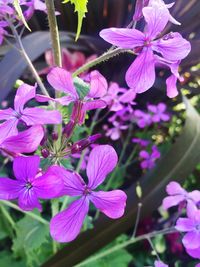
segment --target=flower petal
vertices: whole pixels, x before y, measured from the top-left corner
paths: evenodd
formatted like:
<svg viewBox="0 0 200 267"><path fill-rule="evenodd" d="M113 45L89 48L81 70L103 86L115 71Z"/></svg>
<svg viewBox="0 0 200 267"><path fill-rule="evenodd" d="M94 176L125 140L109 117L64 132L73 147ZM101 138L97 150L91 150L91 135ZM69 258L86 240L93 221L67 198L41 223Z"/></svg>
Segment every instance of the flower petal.
<svg viewBox="0 0 200 267"><path fill-rule="evenodd" d="M125 93L120 96L119 97L119 101L123 103L130 103L136 98L136 94L134 90L132 89L130 89L125 92Z"/></svg>
<svg viewBox="0 0 200 267"><path fill-rule="evenodd" d="M38 147L44 135L44 132L42 127L38 125L34 126L33 126L27 130L24 131L19 133L18 135L9 137L4 140L0 145L0 148L16 153L31 153L35 151Z"/></svg>
<svg viewBox="0 0 200 267"><path fill-rule="evenodd" d="M13 180L9 178L0 178L0 199L8 200L13 199L14 199L18 198L19 194L21 188L19 182L15 180Z"/></svg>
<svg viewBox="0 0 200 267"><path fill-rule="evenodd" d="M16 178L16 179L20 180L29 181L36 176L39 168L40 162L40 157L36 155L32 156L26 157L23 156L20 156L15 158L13 164L13 171Z"/></svg>
<svg viewBox="0 0 200 267"><path fill-rule="evenodd" d="M162 205L165 210L169 209L169 208L177 205L186 199L185 198L183 195L177 195L175 196L169 196L163 199Z"/></svg>
<svg viewBox="0 0 200 267"><path fill-rule="evenodd" d="M58 176L60 167L58 166L53 166L48 169L44 175L37 177L33 180L32 179L32 183L31 183L34 189L34 191L38 198L47 199L49 199L57 197L63 188L64 184L62 179L59 175Z"/></svg>
<svg viewBox="0 0 200 267"><path fill-rule="evenodd" d="M26 108L23 110L23 114L21 118L26 124L27 126L36 125L53 124L57 124L61 123L62 119L60 112L56 110L52 110L50 111L40 108L34 107L36 108Z"/></svg>
<svg viewBox="0 0 200 267"><path fill-rule="evenodd" d="M160 261L155 261L154 263L155 267L170 267L168 265L159 260Z"/></svg>
<svg viewBox="0 0 200 267"><path fill-rule="evenodd" d="M169 33L169 34L164 36L164 37L153 42L153 50L159 53L161 53L164 58L168 60L174 60L172 61L180 60L184 59L189 53L191 50L191 46L189 42L181 36L182 35L177 32L173 32L175 33Z"/></svg>
<svg viewBox="0 0 200 267"><path fill-rule="evenodd" d="M179 218L176 223L176 227L175 228L179 231L183 232L187 232L191 231L195 229L195 224L193 220L188 218Z"/></svg>
<svg viewBox="0 0 200 267"><path fill-rule="evenodd" d="M192 257L196 259L200 259L200 247L196 249L186 249L187 253Z"/></svg>
<svg viewBox="0 0 200 267"><path fill-rule="evenodd" d="M188 194L188 198L193 200L196 204L200 202L200 191L199 190L195 190L189 193Z"/></svg>
<svg viewBox="0 0 200 267"><path fill-rule="evenodd" d="M177 77L175 75L171 75L168 79L167 77L166 83L167 87L167 95L169 98L173 98L177 96L178 95L178 91L176 85L177 81Z"/></svg>
<svg viewBox="0 0 200 267"><path fill-rule="evenodd" d="M89 208L89 202L87 198L83 197L82 198L75 201L71 203L67 209L59 213L51 219L50 224L50 233L53 239L54 239L58 242L69 242L75 239L79 233L81 229L84 220L88 212Z"/></svg>
<svg viewBox="0 0 200 267"><path fill-rule="evenodd" d="M126 73L126 81L128 85L131 89L134 89L135 93L142 93L146 91L152 87L155 81L155 61L153 53L151 49L147 48L148 49L143 49L142 53L138 56L129 68Z"/></svg>
<svg viewBox="0 0 200 267"><path fill-rule="evenodd" d="M14 102L14 106L15 110L19 112L23 110L24 106L30 99L34 98L36 93L36 89L37 85L33 86L29 85L24 83L19 87L15 96Z"/></svg>
<svg viewBox="0 0 200 267"><path fill-rule="evenodd" d="M74 196L78 196L82 195L83 192L85 187L85 183L81 176L78 173L70 171L60 167L54 166L53 166L49 168L49 172L51 173L55 173L55 175L59 176L62 180L64 184L61 194L63 195Z"/></svg>
<svg viewBox="0 0 200 267"><path fill-rule="evenodd" d="M184 246L188 249L196 249L200 247L200 234L199 232L194 230L194 231L189 232L184 235L186 236L184 236L182 241Z"/></svg>
<svg viewBox="0 0 200 267"><path fill-rule="evenodd" d="M70 72L66 71L66 70L59 67L56 67L52 69L47 76L47 79L48 81L55 90L67 93L73 96L75 99L78 98L78 95L74 86L72 77Z"/></svg>
<svg viewBox="0 0 200 267"><path fill-rule="evenodd" d="M97 109L102 109L106 107L107 105L105 101L101 100L91 100L93 101L88 101L84 103L83 107L84 111L87 111Z"/></svg>
<svg viewBox="0 0 200 267"><path fill-rule="evenodd" d="M18 126L18 119L14 118L16 119L10 119L1 124L0 125L0 143L4 141L7 138L11 136L17 135L18 133L17 124Z"/></svg>
<svg viewBox="0 0 200 267"><path fill-rule="evenodd" d="M14 117L13 114L14 116L14 110L11 108L7 108L9 109L0 110L0 122L2 120L6 120L10 119Z"/></svg>
<svg viewBox="0 0 200 267"><path fill-rule="evenodd" d="M22 210L29 211L33 210L34 208L38 208L40 212L41 210L42 212L42 207L38 200L37 196L34 191L33 189L28 189L24 188L21 192L19 196L18 202L19 206Z"/></svg>
<svg viewBox="0 0 200 267"><path fill-rule="evenodd" d="M95 70L90 73L90 88L89 92L87 96L93 98L98 98L102 97L107 93L108 85L107 80L105 78L99 71Z"/></svg>
<svg viewBox="0 0 200 267"><path fill-rule="evenodd" d="M106 41L114 45L119 47L124 48L132 49L136 47L143 46L145 41L145 35L141 32L135 29L117 28L108 28L110 29L105 29L101 31L99 35Z"/></svg>
<svg viewBox="0 0 200 267"><path fill-rule="evenodd" d="M96 147L94 147L89 156L87 167L87 169L86 169L89 182L88 186L93 189L95 188L103 182L107 175L108 174L114 169L117 164L118 158L116 151L111 146L107 145L101 145Z"/></svg>
<svg viewBox="0 0 200 267"><path fill-rule="evenodd" d="M161 33L167 24L169 19L169 14L170 16L168 9L164 6L153 6L149 7L149 6L143 8L143 14L145 19L147 23L147 31L146 31L149 38L154 39L157 35Z"/></svg>
<svg viewBox="0 0 200 267"><path fill-rule="evenodd" d="M181 194L179 195L183 194L181 195L187 194L186 190L182 188L180 184L174 181L170 182L166 187L166 192L170 195L172 195Z"/></svg>
<svg viewBox="0 0 200 267"><path fill-rule="evenodd" d="M114 191L103 192L105 191L93 192L89 195L89 198L93 203L97 209L98 209L110 218L114 219L119 218L124 214L126 203L127 196L126 195L123 191L119 190L112 190Z"/></svg>

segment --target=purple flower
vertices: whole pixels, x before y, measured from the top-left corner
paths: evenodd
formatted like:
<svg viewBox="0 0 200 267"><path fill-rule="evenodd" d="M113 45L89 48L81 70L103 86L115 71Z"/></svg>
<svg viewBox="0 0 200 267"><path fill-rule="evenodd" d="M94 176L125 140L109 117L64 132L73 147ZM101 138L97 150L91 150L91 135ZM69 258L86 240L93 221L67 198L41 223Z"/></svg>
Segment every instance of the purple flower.
<svg viewBox="0 0 200 267"><path fill-rule="evenodd" d="M193 250L200 249L200 210L198 209L197 208L193 202L189 202L187 206L187 218L179 218L176 223L176 227L175 227L178 231L185 232L186 232L182 240L183 244L184 245L186 249ZM199 256L200 258L200 253Z"/></svg>
<svg viewBox="0 0 200 267"><path fill-rule="evenodd" d="M106 102L101 99L107 92L107 82L105 78L97 71L92 71L89 76L90 84L90 89L87 95L84 99L80 99L80 98L73 83L73 80L70 72L69 72L64 69L58 67L54 67L47 76L48 81L55 90L68 94L60 98L53 99L45 96L37 95L36 98L39 102L43 102L51 100L59 103L62 105L69 105L70 103L74 103L74 109L73 113L77 115L79 119L77 123L82 124L84 120L86 111L93 110L99 108L106 108Z"/></svg>
<svg viewBox="0 0 200 267"><path fill-rule="evenodd" d="M113 219L119 218L123 215L126 202L126 194L120 190L115 190L107 192L101 191L97 192L93 191L101 184L102 184L106 177L116 166L118 158L114 149L108 145L100 145L93 149L89 156L86 172L88 177L88 184L86 184L78 173L69 171L64 169L60 172L60 176L63 177L64 185L63 194L71 196L78 196L79 198L70 204L67 209L59 213L54 217L52 219L50 223L50 232L52 237L59 242L70 242L76 238L80 231L84 220L89 210L89 202L91 201L95 206L98 209L109 217Z"/></svg>
<svg viewBox="0 0 200 267"><path fill-rule="evenodd" d="M144 139L138 138L134 138L133 137L132 142L140 145L141 147L145 147L149 145L150 141Z"/></svg>
<svg viewBox="0 0 200 267"><path fill-rule="evenodd" d="M15 153L13 154L24 153L31 153L35 151L38 147L43 138L44 134L44 131L42 127L38 125L34 126L33 126L27 130L21 132L16 135L8 137L6 136L0 136L0 150L6 152L10 154Z"/></svg>
<svg viewBox="0 0 200 267"><path fill-rule="evenodd" d="M115 28L105 29L100 32L100 35L103 39L116 46L127 49L132 49L138 56L129 68L126 74L126 81L129 87L133 89L137 93L143 93L153 86L155 79L155 67L157 63L170 67L172 74L167 81L167 95L172 98L178 94L175 81L180 78L178 71L178 66L181 60L187 56L191 49L190 43L186 40L177 32L166 35L161 38L156 39L164 29L169 19L169 12L164 6L154 5L143 8L143 14L147 24L144 33L134 29ZM157 55L158 52L162 57Z"/></svg>
<svg viewBox="0 0 200 267"><path fill-rule="evenodd" d="M133 115L135 120L136 120L136 122L138 126L138 127L143 128L144 128L151 125L152 123L152 115L144 112L140 110L135 110Z"/></svg>
<svg viewBox="0 0 200 267"><path fill-rule="evenodd" d="M139 155L143 160L141 162L141 168L144 169L152 169L155 165L155 161L160 158L160 152L159 152L157 147L155 146L152 147L152 151L153 152L149 153L148 152L144 150L140 151Z"/></svg>
<svg viewBox="0 0 200 267"><path fill-rule="evenodd" d="M163 201L162 205L164 209L168 209L171 207L178 205L183 202L193 201L196 205L200 200L200 191L196 190L193 191L188 193L187 191L180 186L180 184L174 181L172 181L167 185L166 190L169 196L163 199Z"/></svg>
<svg viewBox="0 0 200 267"><path fill-rule="evenodd" d="M156 106L157 105L150 105L152 104L147 105L148 111L153 113L152 116L152 121L157 123L163 121L165 122L170 120L170 116L169 115L165 113L167 107L166 106L164 103L160 103Z"/></svg>
<svg viewBox="0 0 200 267"><path fill-rule="evenodd" d="M63 188L63 181L51 171L51 167L42 175L38 173L39 166L40 160L39 156L32 156L28 157L18 157L14 159L13 168L16 180L8 178L0 178L0 199L8 200L17 199L21 209L29 211L37 207L41 212L42 207L38 200L39 198L44 199L48 199L56 197ZM60 167L54 166L54 170Z"/></svg>
<svg viewBox="0 0 200 267"><path fill-rule="evenodd" d="M155 267L168 267L168 265L159 260L160 261L155 261L154 264Z"/></svg>
<svg viewBox="0 0 200 267"><path fill-rule="evenodd" d="M27 126L37 125L50 124L56 124L61 123L62 119L60 114L59 111L54 110L52 111L48 111L42 108L35 107L33 108L24 108L24 105L31 99L35 97L35 94L36 86L31 86L27 84L23 84L18 88L14 101L14 109L10 108L4 110L0 110L0 121L5 119L5 122L0 125L0 135L7 136L12 136L17 134L18 132L17 126L20 121L24 122Z"/></svg>
<svg viewBox="0 0 200 267"><path fill-rule="evenodd" d="M104 127L104 130L106 130L106 136L108 136L114 141L119 139L121 135L121 131L128 129L128 125L123 125L123 123L121 122L115 121L111 124L113 124L113 127L112 128L108 128L106 124Z"/></svg>

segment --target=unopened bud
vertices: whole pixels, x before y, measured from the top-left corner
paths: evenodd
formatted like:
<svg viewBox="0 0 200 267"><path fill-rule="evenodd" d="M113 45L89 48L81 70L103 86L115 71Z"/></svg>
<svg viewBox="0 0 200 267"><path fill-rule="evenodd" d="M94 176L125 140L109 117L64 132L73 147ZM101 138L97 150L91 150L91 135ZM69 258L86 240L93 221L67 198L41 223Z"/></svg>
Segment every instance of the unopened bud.
<svg viewBox="0 0 200 267"><path fill-rule="evenodd" d="M42 154L43 158L47 158L48 157L50 153L48 149L44 148L41 150L41 156Z"/></svg>
<svg viewBox="0 0 200 267"><path fill-rule="evenodd" d="M58 139L58 133L57 132L53 132L52 135L52 139L53 141L57 141Z"/></svg>
<svg viewBox="0 0 200 267"><path fill-rule="evenodd" d="M71 150L71 154L74 154L80 152L93 143L102 136L100 135L102 134L96 134L91 136L90 136L87 138L80 140L72 145Z"/></svg>

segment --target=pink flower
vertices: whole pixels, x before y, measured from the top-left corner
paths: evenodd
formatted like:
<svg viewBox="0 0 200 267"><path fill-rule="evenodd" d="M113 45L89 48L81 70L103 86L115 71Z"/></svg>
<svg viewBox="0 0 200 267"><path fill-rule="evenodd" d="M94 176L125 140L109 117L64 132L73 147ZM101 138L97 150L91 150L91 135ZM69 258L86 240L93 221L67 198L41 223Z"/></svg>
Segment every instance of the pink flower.
<svg viewBox="0 0 200 267"><path fill-rule="evenodd" d="M115 121L111 124L113 124L113 127L111 128L107 128L105 124L104 129L105 131L106 129L106 136L109 136L113 141L118 140L121 136L121 131L128 129L128 125L123 125L121 122Z"/></svg>
<svg viewBox="0 0 200 267"><path fill-rule="evenodd" d="M93 191L101 184L102 184L106 177L116 166L118 158L114 149L108 145L100 145L93 149L89 156L86 172L88 177L88 183L87 185L78 173L65 170L60 171L59 174L64 180L64 185L63 194L71 196L78 196L79 198L70 204L67 209L59 213L54 217L52 219L50 223L50 232L52 237L59 242L70 242L76 238L80 231L84 220L89 210L89 202L91 201L95 206L98 209L110 218L115 219L123 216L126 202L126 194L120 190L115 190L107 192L101 191L97 192Z"/></svg>
<svg viewBox="0 0 200 267"><path fill-rule="evenodd" d="M193 191L188 193L187 191L180 186L180 184L174 181L172 181L167 185L166 190L169 196L165 197L163 200L163 201L162 205L164 209L168 209L171 207L178 205L183 202L187 202L188 203L190 201L194 202L196 205L200 200L200 191L196 190Z"/></svg>
<svg viewBox="0 0 200 267"><path fill-rule="evenodd" d="M140 110L135 110L133 116L134 114L134 119L135 119L138 126L138 127L143 128L144 128L151 125L152 123L152 115L147 113Z"/></svg>
<svg viewBox="0 0 200 267"><path fill-rule="evenodd" d="M154 5L143 8L143 13L146 23L145 33L135 29L117 28L104 29L100 32L100 36L105 40L110 43L121 48L128 49L132 49L137 55L137 57L126 73L126 81L129 87L137 93L143 93L152 87L155 81L155 68L156 64L161 63L170 68L172 75L167 80L167 95L170 97L175 97L178 93L176 86L176 80L180 78L178 71L178 66L181 60L187 56L191 49L190 43L186 40L177 32L166 35L161 38L158 37L164 29L169 20L170 16L168 9L163 5ZM163 56L157 56L158 53Z"/></svg>
<svg viewBox="0 0 200 267"><path fill-rule="evenodd" d="M7 137L15 135L18 133L17 125L22 121L28 126L36 125L51 124L59 124L62 120L60 112L55 110L51 111L48 111L42 108L35 107L33 108L24 108L24 106L30 99L34 98L36 94L35 91L37 86L31 86L27 84L22 84L18 89L14 101L14 109L10 108L2 110L0 110L0 121L5 119L5 123L0 124L0 135L7 136Z"/></svg>
<svg viewBox="0 0 200 267"><path fill-rule="evenodd" d="M133 137L132 142L140 145L141 147L145 147L149 145L150 141L144 139L138 138L134 138Z"/></svg>
<svg viewBox="0 0 200 267"><path fill-rule="evenodd" d="M51 166L44 175L38 174L40 160L39 156L31 156L29 157L18 157L14 159L13 168L14 173L17 180L15 180L8 178L0 178L0 199L8 200L17 199L19 204L20 208L24 210L29 211L37 207L41 212L42 208L38 200L39 198L44 199L50 199L56 197L63 187L63 181L51 171ZM56 168L60 168L55 166L54 169Z"/></svg>
<svg viewBox="0 0 200 267"><path fill-rule="evenodd" d="M148 153L148 152L144 150L140 151L139 155L143 160L141 162L141 168L144 169L152 169L155 165L155 161L160 158L160 152L159 152L157 147L155 146L153 146L152 149L152 153Z"/></svg>
<svg viewBox="0 0 200 267"><path fill-rule="evenodd" d="M152 121L156 123L164 121L165 122L170 120L170 116L166 113L166 108L167 108L165 104L164 103L160 103L157 105L150 105L152 104L147 105L148 111L151 112L152 112Z"/></svg>

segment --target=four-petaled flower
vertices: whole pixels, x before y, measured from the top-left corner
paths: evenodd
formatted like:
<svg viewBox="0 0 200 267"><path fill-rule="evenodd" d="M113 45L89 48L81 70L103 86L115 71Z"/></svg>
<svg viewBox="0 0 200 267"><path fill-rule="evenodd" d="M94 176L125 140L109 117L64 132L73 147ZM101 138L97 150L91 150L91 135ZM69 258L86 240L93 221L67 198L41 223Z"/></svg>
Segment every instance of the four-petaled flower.
<svg viewBox="0 0 200 267"><path fill-rule="evenodd" d="M59 124L62 120L60 112L55 110L49 111L42 108L35 107L29 108L24 108L24 105L30 100L34 98L36 94L35 89L36 91L36 86L31 86L27 84L22 84L18 89L14 101L14 109L10 108L2 110L0 110L0 121L6 121L0 125L0 134L7 137L15 135L18 133L17 125L22 121L28 126L36 125L51 124Z"/></svg>
<svg viewBox="0 0 200 267"><path fill-rule="evenodd" d="M178 93L176 86L177 79L181 79L178 72L179 62L187 56L191 49L190 43L186 40L177 32L172 32L160 38L156 39L164 29L169 19L170 14L167 8L162 5L153 5L143 8L143 14L147 25L144 33L138 30L134 29L115 28L105 29L100 32L100 36L105 40L114 45L126 49L132 49L137 55L137 57L126 73L126 81L131 90L137 93L143 93L153 86L155 79L155 68L156 64L164 65L170 68L172 75L166 80L167 86L167 95L170 97L175 97Z"/></svg>
<svg viewBox="0 0 200 267"><path fill-rule="evenodd" d="M165 104L164 103L160 103L157 105L153 105L151 104L147 105L147 108L149 112L152 112L152 121L156 123L164 121L165 122L170 120L170 116L166 113L166 108L167 108Z"/></svg>
<svg viewBox="0 0 200 267"><path fill-rule="evenodd" d="M13 168L16 180L8 178L0 178L0 199L8 200L17 199L19 204L20 208L27 211L37 208L41 211L42 207L38 200L39 199L50 199L58 196L63 187L63 182L55 173L55 168L61 168L57 166L51 167L43 174L39 173L40 156L34 155L36 156L25 157L21 156L14 159ZM52 173L51 168L54 168Z"/></svg>
<svg viewBox="0 0 200 267"><path fill-rule="evenodd" d="M93 191L101 184L102 184L106 177L116 166L118 158L114 149L108 145L101 145L94 148L91 153L90 153L86 170L88 178L88 184L86 184L78 173L69 171L64 169L56 174L64 179L63 195L78 196L79 198L70 204L67 209L59 213L54 217L52 219L50 223L50 232L52 237L59 242L70 242L76 238L80 231L84 220L89 210L89 202L91 201L95 206L99 210L109 217L115 219L121 217L124 213L127 195L121 190L115 190L106 192L102 191L97 192Z"/></svg>
<svg viewBox="0 0 200 267"><path fill-rule="evenodd" d="M142 169L152 169L155 165L155 161L160 158L160 153L157 147L155 146L152 147L152 151L153 152L149 153L148 152L144 150L140 151L139 156L139 157L143 159L140 164Z"/></svg>

